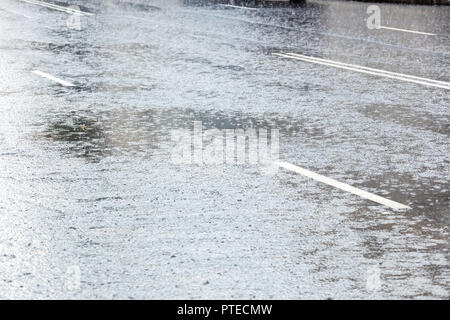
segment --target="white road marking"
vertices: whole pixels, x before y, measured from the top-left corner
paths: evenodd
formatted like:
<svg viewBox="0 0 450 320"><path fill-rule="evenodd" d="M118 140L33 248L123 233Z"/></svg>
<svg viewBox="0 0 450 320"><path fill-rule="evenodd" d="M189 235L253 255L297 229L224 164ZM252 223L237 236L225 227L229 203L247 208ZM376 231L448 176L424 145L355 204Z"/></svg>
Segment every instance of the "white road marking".
<svg viewBox="0 0 450 320"><path fill-rule="evenodd" d="M287 58L308 62L349 70L367 74L389 78L409 82L446 89L450 89L450 83L436 80L419 77L377 69L361 66L343 63L331 60L324 59L308 56L301 55L293 53L272 53L275 55Z"/></svg>
<svg viewBox="0 0 450 320"><path fill-rule="evenodd" d="M384 29L398 31L411 33L427 35L434 36L438 35L437 34L424 32L410 30L406 29L397 28L381 26L380 27L379 29Z"/></svg>
<svg viewBox="0 0 450 320"><path fill-rule="evenodd" d="M315 180L326 184L342 190L356 195L362 198L367 199L372 201L389 207L396 210L406 210L411 209L410 207L402 204L379 196L365 191L349 185L316 173L289 163L280 161L276 163L278 166L297 173Z"/></svg>
<svg viewBox="0 0 450 320"><path fill-rule="evenodd" d="M94 14L87 12L78 10L71 8L60 6L43 1L33 0L18 0L20 1L28 3L33 4L63 12L71 14L82 15L92 16Z"/></svg>
<svg viewBox="0 0 450 320"><path fill-rule="evenodd" d="M37 70L35 70L31 72L33 73L58 83L64 86L69 87L74 87L75 85L69 82L58 78L44 72Z"/></svg>
<svg viewBox="0 0 450 320"><path fill-rule="evenodd" d="M420 77L404 74L387 71L379 69L350 64L340 62L326 59L309 56L306 56L294 53L286 53L287 55L292 56L309 59L309 60L313 60L345 66L359 69L371 71L381 73L383 73L395 76L399 76L417 80L430 82L443 85L448 86L450 85L450 83L442 81L436 80Z"/></svg>
<svg viewBox="0 0 450 320"><path fill-rule="evenodd" d="M232 5L226 4L221 4L218 6L227 7L241 9L253 10L257 10L256 8L241 6Z"/></svg>

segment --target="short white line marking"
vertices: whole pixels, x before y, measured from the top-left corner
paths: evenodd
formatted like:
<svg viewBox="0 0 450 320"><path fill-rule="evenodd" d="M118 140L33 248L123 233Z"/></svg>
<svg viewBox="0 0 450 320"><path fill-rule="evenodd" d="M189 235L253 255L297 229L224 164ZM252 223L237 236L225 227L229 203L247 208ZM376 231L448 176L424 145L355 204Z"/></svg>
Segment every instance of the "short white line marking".
<svg viewBox="0 0 450 320"><path fill-rule="evenodd" d="M390 27L380 26L379 30L380 29L384 29L398 31L411 33L427 35L434 36L438 35L437 34L424 32L416 31L405 29L396 28Z"/></svg>
<svg viewBox="0 0 450 320"><path fill-rule="evenodd" d="M75 85L69 82L58 78L44 72L37 70L33 70L35 71L31 71L35 74L43 77L58 83L64 86L69 87L74 87Z"/></svg>
<svg viewBox="0 0 450 320"><path fill-rule="evenodd" d="M33 4L63 12L71 14L83 15L92 16L93 14L91 13L78 10L71 8L64 7L49 3L44 1L32 0L18 0L20 1L28 3Z"/></svg>
<svg viewBox="0 0 450 320"><path fill-rule="evenodd" d="M289 163L280 161L275 163L281 167L326 184L342 190L356 195L362 198L367 199L372 201L389 207L396 210L406 210L411 209L410 207L402 204L379 196L365 191L349 185L316 173Z"/></svg>
<svg viewBox="0 0 450 320"><path fill-rule="evenodd" d="M219 6L226 7L234 8L239 9L255 10L257 10L256 8L241 6L232 5L226 4L219 4Z"/></svg>
<svg viewBox="0 0 450 320"><path fill-rule="evenodd" d="M372 75L380 76L393 79L420 84L428 86L432 86L446 89L450 89L450 83L431 79L424 78L403 74L376 69L355 65L342 63L335 61L323 59L307 56L300 55L293 53L272 53L275 55L287 58L308 62L349 70Z"/></svg>

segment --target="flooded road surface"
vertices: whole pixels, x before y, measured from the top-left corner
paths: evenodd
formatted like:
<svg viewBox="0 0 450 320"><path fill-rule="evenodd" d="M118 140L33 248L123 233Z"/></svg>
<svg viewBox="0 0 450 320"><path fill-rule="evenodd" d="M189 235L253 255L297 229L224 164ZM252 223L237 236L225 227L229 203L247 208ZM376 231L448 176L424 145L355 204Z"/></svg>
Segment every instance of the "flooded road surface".
<svg viewBox="0 0 450 320"><path fill-rule="evenodd" d="M378 298L449 299L449 177L450 7L380 5L381 28L368 29L368 3L310 1L299 7L243 9L212 4L200 5L163 1L97 1L65 0L46 7L35 1L2 0L0 4L0 205L0 298L86 298L103 299L154 298L269 299ZM279 131L279 160L409 207L401 211L283 168L266 175L256 165L174 163L172 130L193 128L200 122L204 130L265 128Z"/></svg>

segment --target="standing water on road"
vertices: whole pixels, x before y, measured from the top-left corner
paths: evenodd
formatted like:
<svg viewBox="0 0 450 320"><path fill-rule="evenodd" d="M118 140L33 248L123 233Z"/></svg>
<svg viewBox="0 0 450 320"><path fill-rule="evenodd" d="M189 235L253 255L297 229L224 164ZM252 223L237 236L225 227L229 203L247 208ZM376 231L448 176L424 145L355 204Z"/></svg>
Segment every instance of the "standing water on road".
<svg viewBox="0 0 450 320"><path fill-rule="evenodd" d="M301 5L252 6L248 9L221 5L227 1L98 1L64 0L50 3L82 13L14 0L0 2L0 199L0 298L175 299L449 299L449 172L450 7L377 4L381 24L369 29L368 3L337 1L307 1ZM183 151L201 153L219 140L216 136L262 129L273 133L267 138L274 146L276 129L279 133L278 159L411 208L397 210L282 167L267 175L249 160L241 163L174 162L174 131L189 133ZM195 127L200 122L202 146L195 150ZM250 147L243 150L252 156Z"/></svg>

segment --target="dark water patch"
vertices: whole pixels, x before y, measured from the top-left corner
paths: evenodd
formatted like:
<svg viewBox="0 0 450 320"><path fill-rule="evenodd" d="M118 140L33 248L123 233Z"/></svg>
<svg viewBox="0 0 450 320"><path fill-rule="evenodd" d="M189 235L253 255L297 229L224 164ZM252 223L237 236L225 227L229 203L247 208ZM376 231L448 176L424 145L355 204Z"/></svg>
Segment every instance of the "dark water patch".
<svg viewBox="0 0 450 320"><path fill-rule="evenodd" d="M40 137L47 141L67 143L67 153L93 160L98 160L108 156L131 153L145 154L166 144L170 141L171 129L181 129L192 130L195 121L201 121L203 130L214 129L224 130L229 129L267 129L270 133L270 129L279 129L281 137L290 137L300 135L307 135L322 136L324 129L313 125L307 124L307 120L285 117L281 118L276 113L259 116L253 116L244 113L200 112L191 109L183 110L179 109L163 110L152 108L147 109L131 108L125 108L119 109L115 108L110 110L97 112L86 110L73 111L65 113L56 113L48 114L45 120L34 124L38 128L43 128L42 132L36 134L36 138Z"/></svg>

